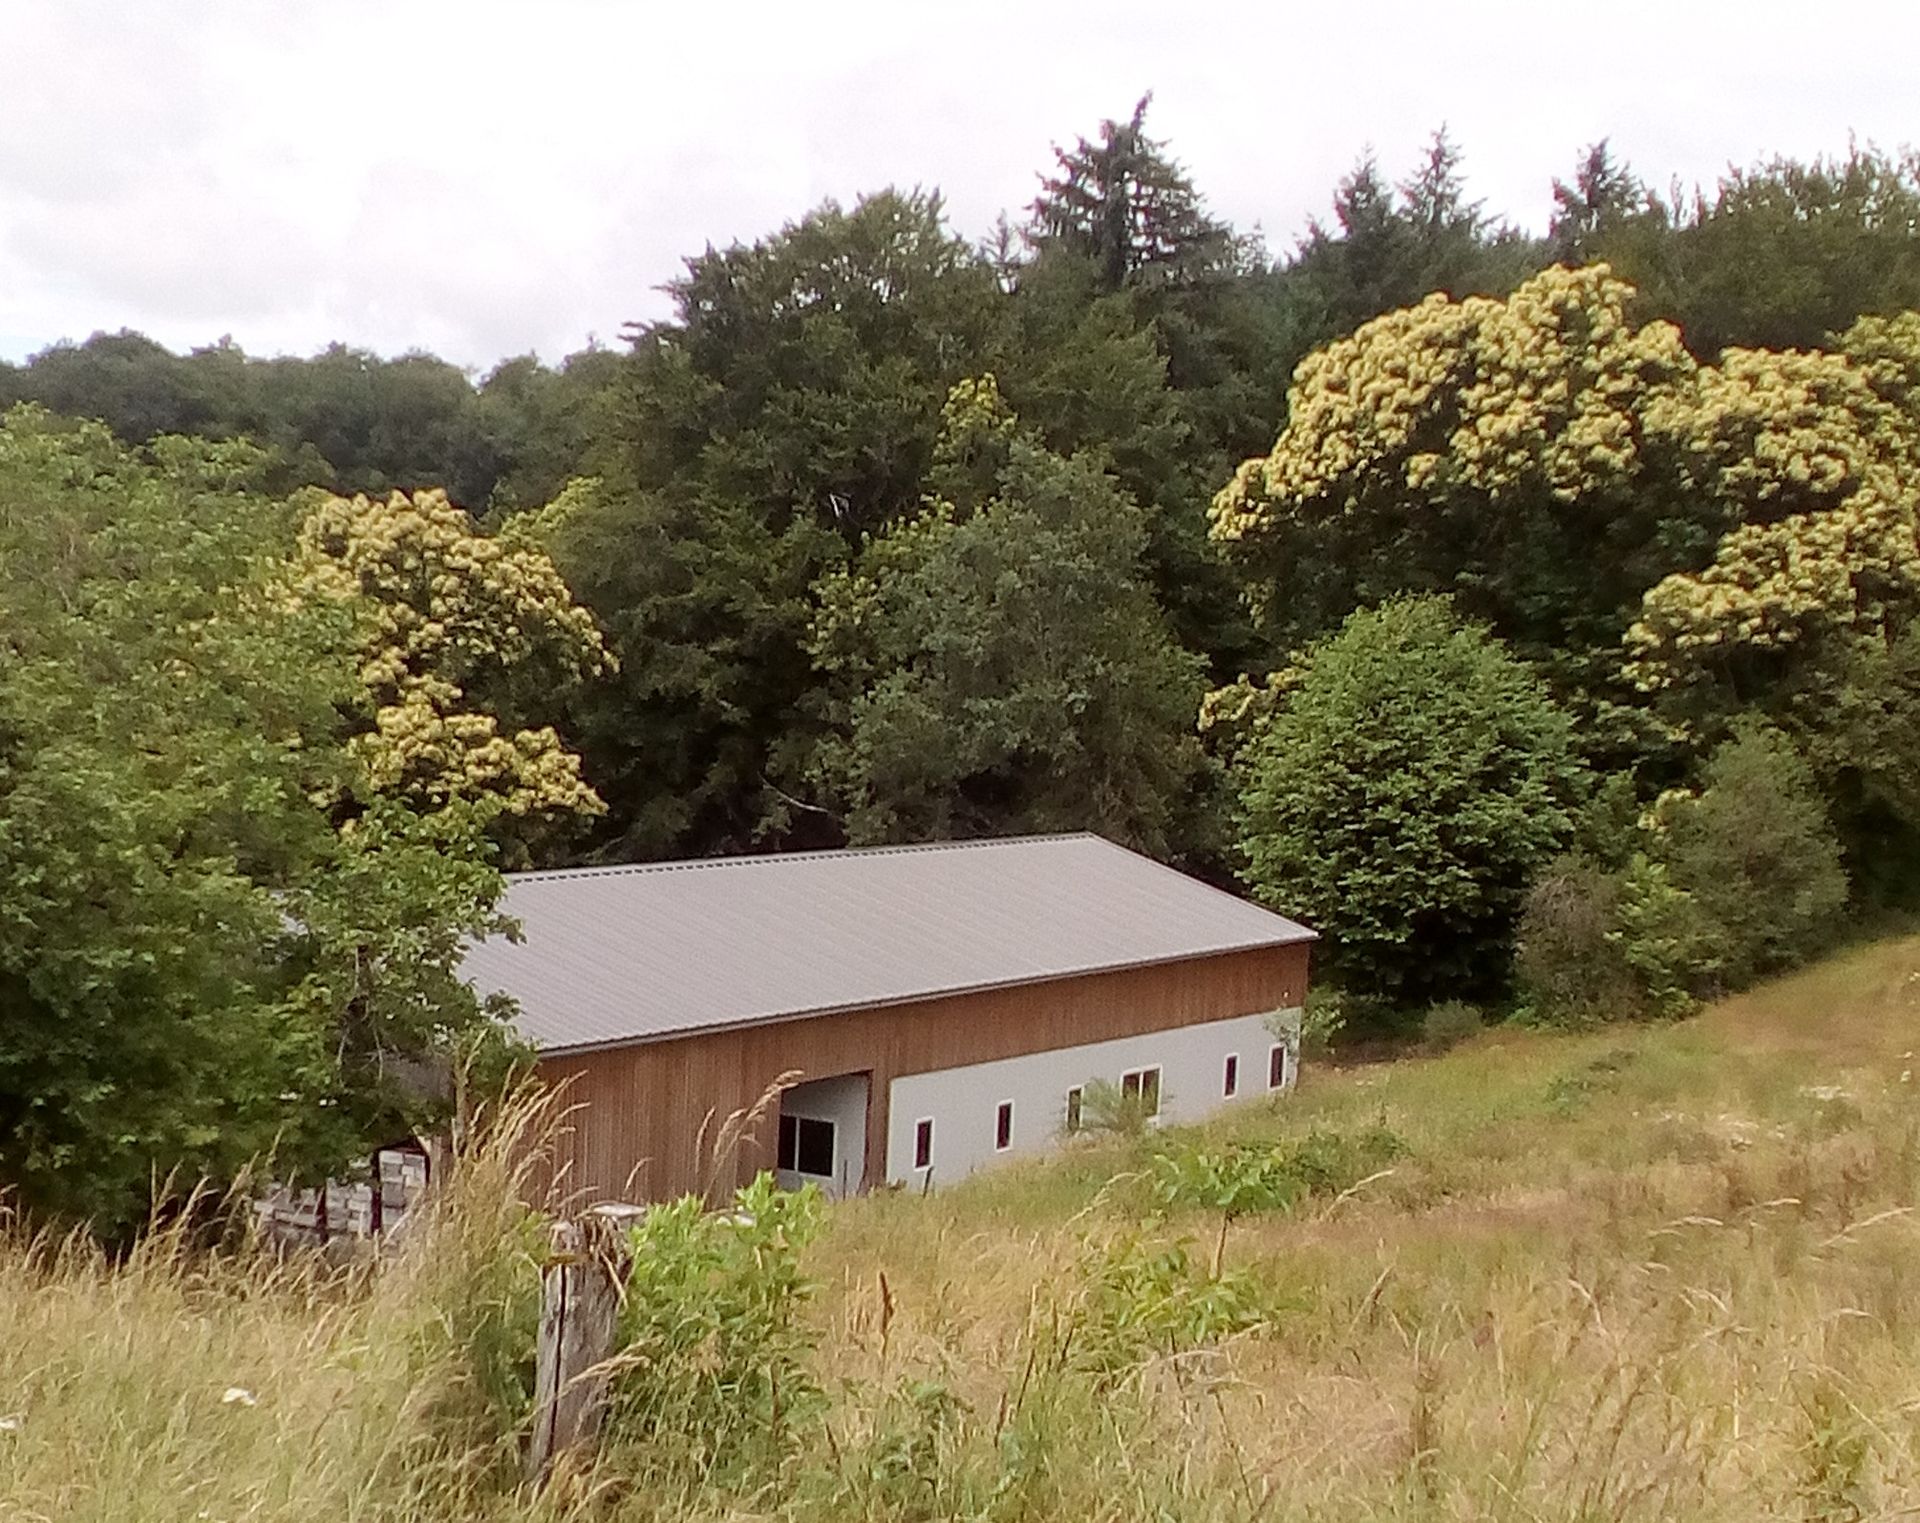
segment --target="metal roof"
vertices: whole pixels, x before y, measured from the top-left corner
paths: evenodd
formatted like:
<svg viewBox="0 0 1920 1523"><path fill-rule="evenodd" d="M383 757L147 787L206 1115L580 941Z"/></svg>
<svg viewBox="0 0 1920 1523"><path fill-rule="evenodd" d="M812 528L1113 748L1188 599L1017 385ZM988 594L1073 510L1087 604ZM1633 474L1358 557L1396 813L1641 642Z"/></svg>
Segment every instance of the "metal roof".
<svg viewBox="0 0 1920 1523"><path fill-rule="evenodd" d="M1314 932L1096 836L1085 834L805 853L509 875L503 910L523 927L520 944L496 936L469 949L462 969L482 994L501 991L518 1001L520 1031L543 1052L585 1049L1307 940Z"/></svg>

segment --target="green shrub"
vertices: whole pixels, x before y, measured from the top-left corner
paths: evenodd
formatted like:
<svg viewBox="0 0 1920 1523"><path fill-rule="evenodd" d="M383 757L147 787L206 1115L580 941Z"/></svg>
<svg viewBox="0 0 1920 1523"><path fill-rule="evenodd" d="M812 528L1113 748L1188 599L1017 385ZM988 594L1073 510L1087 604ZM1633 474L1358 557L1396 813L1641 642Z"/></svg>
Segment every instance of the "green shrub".
<svg viewBox="0 0 1920 1523"><path fill-rule="evenodd" d="M1606 858L1618 864L1610 870L1585 857L1562 858L1534 881L1520 920L1515 957L1516 980L1527 1010L1538 1019L1574 1025L1625 1017L1674 1017L1689 1013L1700 1000L1803 960L1831 937L1848 894L1840 848L1807 765L1778 731L1750 725L1716 750L1703 772L1701 790L1666 794Z"/></svg>
<svg viewBox="0 0 1920 1523"><path fill-rule="evenodd" d="M1331 1052L1338 1043L1348 1024L1347 998L1341 990L1330 984L1321 984L1310 989L1305 999L1299 1024L1298 1035L1302 1056L1321 1057Z"/></svg>
<svg viewBox="0 0 1920 1523"><path fill-rule="evenodd" d="M1140 1137L1161 1108L1164 1097L1125 1093L1119 1085L1105 1079L1092 1079L1083 1084L1079 1130L1128 1137Z"/></svg>
<svg viewBox="0 0 1920 1523"><path fill-rule="evenodd" d="M1481 1008L1459 1000L1450 1000L1431 1005L1422 1021L1422 1035L1424 1046L1431 1052L1444 1052L1484 1030L1485 1020Z"/></svg>
<svg viewBox="0 0 1920 1523"><path fill-rule="evenodd" d="M1153 1198L1162 1209L1195 1208L1220 1211L1229 1216L1291 1209L1308 1197L1338 1194L1408 1153L1405 1140L1382 1124L1351 1134L1315 1128L1297 1143L1274 1145L1239 1143L1220 1148L1169 1147L1152 1158L1149 1176Z"/></svg>
<svg viewBox="0 0 1920 1523"><path fill-rule="evenodd" d="M1326 938L1321 951L1327 970L1347 991L1414 1011L1433 999L1490 994L1505 984L1513 931L1531 878L1566 844L1572 828L1570 806L1585 785L1566 719L1536 676L1483 627L1459 622L1446 599L1404 599L1352 615L1335 635L1315 646L1258 737L1236 759L1247 883L1263 902L1308 919Z"/></svg>
<svg viewBox="0 0 1920 1523"><path fill-rule="evenodd" d="M1718 967L1692 898L1673 883L1665 864L1639 852L1632 857L1621 875L1616 906L1617 929L1613 934L1633 978L1643 1013L1675 1019L1693 1012L1699 990L1710 986Z"/></svg>
<svg viewBox="0 0 1920 1523"><path fill-rule="evenodd" d="M787 1447L794 1429L817 1410L820 1395L809 1365L814 1343L798 1317L813 1291L798 1262L820 1225L821 1197L815 1188L784 1192L764 1173L738 1193L732 1210L711 1213L695 1196L651 1208L631 1232L633 1261L620 1316L620 1360L611 1407L615 1436L644 1444L663 1464L686 1463L702 1473L775 1457Z"/></svg>
<svg viewBox="0 0 1920 1523"><path fill-rule="evenodd" d="M1194 1262L1185 1243L1157 1247L1130 1236L1104 1247L1086 1266L1066 1332L1066 1353L1072 1366L1109 1382L1151 1358L1203 1348L1268 1323L1277 1308L1258 1281L1244 1272L1211 1272Z"/></svg>
<svg viewBox="0 0 1920 1523"><path fill-rule="evenodd" d="M1711 951L1716 981L1728 988L1742 988L1764 974L1797 964L1829 942L1849 893L1839 845L1810 769L1785 736L1770 728L1752 724L1716 750L1705 768L1701 792L1664 799L1656 821L1673 886L1691 897Z"/></svg>
<svg viewBox="0 0 1920 1523"><path fill-rule="evenodd" d="M1620 876L1581 856L1567 856L1551 864L1530 889L1517 934L1515 958L1516 985L1527 1014L1537 1020L1566 1025L1584 1025L1638 1014L1643 1004L1640 986L1623 947L1619 921Z"/></svg>

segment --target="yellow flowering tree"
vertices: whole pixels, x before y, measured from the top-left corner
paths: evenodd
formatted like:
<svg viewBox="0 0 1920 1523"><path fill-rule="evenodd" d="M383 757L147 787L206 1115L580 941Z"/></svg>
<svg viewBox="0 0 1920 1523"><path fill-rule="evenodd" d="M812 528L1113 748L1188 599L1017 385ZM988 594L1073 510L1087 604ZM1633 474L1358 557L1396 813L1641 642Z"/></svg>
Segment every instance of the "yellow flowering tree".
<svg viewBox="0 0 1920 1523"><path fill-rule="evenodd" d="M1828 353L1727 349L1712 366L1690 359L1672 325L1628 323L1632 289L1601 266L1543 271L1504 301L1436 298L1381 318L1306 360L1295 374L1289 421L1269 456L1247 462L1213 503L1213 533L1231 547L1270 635L1285 643L1312 634L1345 609L1411 589L1441 589L1558 673L1564 685L1613 705L1657 699L1675 734L1705 745L1745 706L1783 711L1839 684L1847 699L1822 698L1828 729L1855 704L1860 724L1886 723L1899 636L1916 592L1913 507L1920 478L1920 316L1862 320ZM1720 718L1697 734L1688 722L1709 711Z"/></svg>
<svg viewBox="0 0 1920 1523"><path fill-rule="evenodd" d="M517 817L551 818L599 813L603 805L581 776L579 761L550 726L508 728L496 713L531 707L538 693L608 670L612 662L591 614L576 604L548 555L525 536L488 537L439 490L379 499L328 497L311 510L300 529L292 583L298 596L348 605L358 617L360 679L369 726L352 741L372 790L430 808L465 800Z"/></svg>
<svg viewBox="0 0 1920 1523"><path fill-rule="evenodd" d="M1698 367L1669 323L1634 327L1625 316L1633 291L1603 267L1550 269L1524 283L1508 299L1430 297L1416 307L1389 313L1309 356L1295 372L1286 425L1270 454L1245 462L1211 505L1213 534L1230 548L1263 629L1281 645L1322 632L1351 608L1417 589L1451 592L1462 608L1526 645L1590 646L1618 633L1607 620L1674 563L1675 550L1711 545L1722 510L1689 489L1687 463L1671 436L1696 387Z"/></svg>

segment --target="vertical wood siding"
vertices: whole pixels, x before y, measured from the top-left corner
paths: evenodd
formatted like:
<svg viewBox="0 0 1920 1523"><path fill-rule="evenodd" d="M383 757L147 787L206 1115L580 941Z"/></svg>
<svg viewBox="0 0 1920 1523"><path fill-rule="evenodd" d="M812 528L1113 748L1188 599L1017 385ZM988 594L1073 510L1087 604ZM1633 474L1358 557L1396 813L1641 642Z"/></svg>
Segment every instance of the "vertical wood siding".
<svg viewBox="0 0 1920 1523"><path fill-rule="evenodd" d="M655 1199L734 1186L773 1164L776 1126L770 1119L751 1142L716 1170L709 1151L715 1132L731 1113L750 1107L785 1072L811 1079L861 1071L871 1076L865 1156L868 1180L884 1179L888 1086L897 1077L1298 1006L1307 992L1308 944L1218 954L1179 962L694 1035L542 1061L538 1071L548 1083L563 1085L572 1113L556 1146L556 1190L601 1199Z"/></svg>

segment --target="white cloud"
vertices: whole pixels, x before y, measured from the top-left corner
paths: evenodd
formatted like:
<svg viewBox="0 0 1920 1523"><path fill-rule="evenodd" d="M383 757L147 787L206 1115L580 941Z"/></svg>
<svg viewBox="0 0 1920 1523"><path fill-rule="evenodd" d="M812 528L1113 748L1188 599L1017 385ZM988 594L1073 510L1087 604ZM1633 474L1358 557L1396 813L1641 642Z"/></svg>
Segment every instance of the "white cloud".
<svg viewBox="0 0 1920 1523"><path fill-rule="evenodd" d="M1920 7L1839 0L1819 13L1777 0L1721 5L1626 0L1603 11L1527 3L1286 5L979 3L961 10L880 0L690 7L570 0L542 4L180 0L166 6L46 0L8 8L0 83L0 349L15 351L124 324L180 346L231 332L248 349L307 351L335 337L390 352L422 345L474 366L532 348L550 357L665 308L654 288L704 245L763 234L818 202L896 183L942 186L960 230L974 237L1030 199L1050 149L1155 90L1153 119L1221 213L1285 246L1366 144L1403 175L1432 126L1448 122L1487 205L1537 226L1582 145L1607 133L1644 174L1708 180L1729 163L1844 149L1849 131L1896 148L1905 136Z"/></svg>

